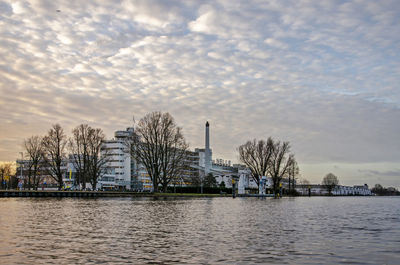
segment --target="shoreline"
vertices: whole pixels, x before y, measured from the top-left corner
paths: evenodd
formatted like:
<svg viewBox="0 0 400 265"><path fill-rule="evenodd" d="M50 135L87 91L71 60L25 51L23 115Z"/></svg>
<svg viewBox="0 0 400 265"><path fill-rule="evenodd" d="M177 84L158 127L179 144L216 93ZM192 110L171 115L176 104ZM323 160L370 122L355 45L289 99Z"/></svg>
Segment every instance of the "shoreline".
<svg viewBox="0 0 400 265"><path fill-rule="evenodd" d="M65 191L43 190L21 190L0 190L0 198L20 197L31 198L47 197L60 198L74 197L79 198L94 198L117 197L134 197L138 198L142 197L155 198L202 198L225 197L232 197L232 194L211 194L189 193L145 193L141 192L119 191ZM273 198L273 194L258 195L260 194L236 194L236 197L241 198ZM331 196L325 195L311 195L311 197L379 197L381 196L369 195L335 195ZM306 197L310 197L308 196L284 196L280 198Z"/></svg>
<svg viewBox="0 0 400 265"><path fill-rule="evenodd" d="M70 191L36 190L0 190L0 198L17 197L52 197L56 198L71 197L93 198L110 197L155 197L159 198L164 197L176 197L180 198L189 197L232 197L232 194L206 194L184 193L145 193L141 192L119 191Z"/></svg>

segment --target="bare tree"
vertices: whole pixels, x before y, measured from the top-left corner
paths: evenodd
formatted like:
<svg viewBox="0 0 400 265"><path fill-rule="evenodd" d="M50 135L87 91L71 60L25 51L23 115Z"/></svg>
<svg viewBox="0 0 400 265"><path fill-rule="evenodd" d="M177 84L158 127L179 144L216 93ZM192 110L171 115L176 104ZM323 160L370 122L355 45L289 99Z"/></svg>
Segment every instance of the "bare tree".
<svg viewBox="0 0 400 265"><path fill-rule="evenodd" d="M339 183L337 176L331 173L329 173L323 178L322 183L322 184L326 190L327 190L329 195L333 194L331 193L332 191Z"/></svg>
<svg viewBox="0 0 400 265"><path fill-rule="evenodd" d="M75 181L78 186L82 185L82 188L85 189L86 187L86 182L88 181L89 169L89 149L88 151L89 144L89 140L91 128L88 124L81 124L72 130L72 136L69 140L69 147L71 155L71 160L73 165L76 172L76 177Z"/></svg>
<svg viewBox="0 0 400 265"><path fill-rule="evenodd" d="M193 174L190 179L187 179L187 183L188 181L192 186L196 186L200 187L203 183L203 176L200 175L203 173L203 175L204 175L203 171L202 173L198 172L195 173L197 174Z"/></svg>
<svg viewBox="0 0 400 265"><path fill-rule="evenodd" d="M293 157L293 160L290 166L287 174L289 187L288 186L290 195L291 194L295 193L295 187L296 179L300 171L296 160Z"/></svg>
<svg viewBox="0 0 400 265"><path fill-rule="evenodd" d="M32 136L24 141L24 147L28 156L28 165L27 163L28 171L28 187L29 191L33 186L33 189L37 190L39 184L42 178L41 172L43 163L43 154L44 150L43 145L43 138L40 136Z"/></svg>
<svg viewBox="0 0 400 265"><path fill-rule="evenodd" d="M273 143L272 152L270 163L268 170L273 182L273 189L275 197L279 193L280 185L282 178L288 175L290 171L291 165L295 162L294 155L290 153L290 146L289 142L282 142L278 141Z"/></svg>
<svg viewBox="0 0 400 265"><path fill-rule="evenodd" d="M97 128L98 129L91 129L89 135L87 150L88 152L88 164L89 162L88 173L89 181L92 185L92 189L95 190L97 186L98 180L103 176L105 172L106 166L109 160L108 151L104 148L103 142L105 139L105 135L101 129Z"/></svg>
<svg viewBox="0 0 400 265"><path fill-rule="evenodd" d="M54 124L48 133L43 139L44 154L43 158L44 160L44 164L50 177L56 181L58 185L58 190L61 190L63 185L63 176L65 173L65 166L66 152L67 138L62 127L58 124Z"/></svg>
<svg viewBox="0 0 400 265"><path fill-rule="evenodd" d="M188 146L183 136L181 128L176 125L172 116L168 113L153 112L146 115L139 121L131 148L132 154L138 162L144 166L152 181L154 192L158 192L158 185L161 184L163 191L166 191L169 183L174 179L181 174L184 169Z"/></svg>
<svg viewBox="0 0 400 265"><path fill-rule="evenodd" d="M1 185L1 189L5 189L6 187L6 181L8 185L8 187L11 187L10 183L11 177L12 179L11 173L12 175L12 168L13 164L11 163L2 163L4 164L0 164L0 171Z"/></svg>
<svg viewBox="0 0 400 265"><path fill-rule="evenodd" d="M159 181L162 186L164 192L166 192L168 184L174 179L178 178L182 175L184 170L186 166L187 151L189 146L186 142L182 133L182 129L176 125L173 118L169 113L166 113L161 116L162 139L161 165L161 173Z"/></svg>
<svg viewBox="0 0 400 265"><path fill-rule="evenodd" d="M252 177L259 187L260 183L260 179L262 176L266 176L269 167L273 149L273 140L270 138L268 138L267 141L262 140L256 141L256 139L249 141L242 145L238 147L239 156L239 160L243 163L250 169Z"/></svg>
<svg viewBox="0 0 400 265"><path fill-rule="evenodd" d="M103 141L105 140L105 136L103 132L100 128L93 128L86 124L82 124L73 129L72 136L69 141L69 146L71 154L71 159L76 172L76 183L86 190L86 184L88 181L95 190L99 179L105 172L106 165L109 160L106 149L103 149Z"/></svg>

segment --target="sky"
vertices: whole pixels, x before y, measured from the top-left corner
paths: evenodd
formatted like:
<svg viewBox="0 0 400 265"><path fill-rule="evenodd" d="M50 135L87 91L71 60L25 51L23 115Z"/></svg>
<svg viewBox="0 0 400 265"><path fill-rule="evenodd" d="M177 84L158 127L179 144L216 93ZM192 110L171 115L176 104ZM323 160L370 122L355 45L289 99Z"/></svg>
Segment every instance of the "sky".
<svg viewBox="0 0 400 265"><path fill-rule="evenodd" d="M323 176L330 172L338 176L340 183L346 185L366 184L400 187L400 4L398 0L364 1L258 0L170 1L165 0L123 1L15 1L0 0L0 161L15 161L20 155L23 140L33 135L44 135L53 124L59 123L70 136L71 129L82 123L103 129L109 139L113 136L113 132L131 126L146 114L155 111L169 112L182 130L192 149L204 146L205 121L210 121L211 143L213 157L238 162L237 147L251 139L266 139L270 136L277 140L289 142L299 164L301 177L320 184Z"/></svg>

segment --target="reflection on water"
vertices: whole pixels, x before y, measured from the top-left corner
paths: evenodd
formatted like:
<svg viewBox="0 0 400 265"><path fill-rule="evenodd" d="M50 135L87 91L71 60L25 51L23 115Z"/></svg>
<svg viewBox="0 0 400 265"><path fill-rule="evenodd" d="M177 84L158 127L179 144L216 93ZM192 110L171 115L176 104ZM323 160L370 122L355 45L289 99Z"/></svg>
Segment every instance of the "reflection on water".
<svg viewBox="0 0 400 265"><path fill-rule="evenodd" d="M110 199L48 198L0 198L0 264L28 264L45 263L68 264L109 263L133 263L137 264L156 263L202 264L307 263L321 264L325 263L398 264L400 256L400 198L380 197L314 197L310 198L284 198L279 200L251 198L223 198L178 200L115 198Z"/></svg>

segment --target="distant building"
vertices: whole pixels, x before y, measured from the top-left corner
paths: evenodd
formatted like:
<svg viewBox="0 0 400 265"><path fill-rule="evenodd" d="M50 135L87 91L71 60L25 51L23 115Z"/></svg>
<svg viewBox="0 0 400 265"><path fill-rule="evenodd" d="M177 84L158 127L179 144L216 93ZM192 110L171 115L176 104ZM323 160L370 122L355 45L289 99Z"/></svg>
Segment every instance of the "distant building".
<svg viewBox="0 0 400 265"><path fill-rule="evenodd" d="M368 196L373 195L367 184L363 184L365 185L355 186L347 186L339 185L332 190L332 195L357 195ZM307 195L309 194L309 190L310 188L311 195L328 195L328 191L323 185L319 184L312 184L308 185L296 185L296 191L301 194L303 195Z"/></svg>
<svg viewBox="0 0 400 265"><path fill-rule="evenodd" d="M29 168L32 163L31 160L23 159L25 160L19 159L17 159L16 162L17 166L16 171L16 176L18 180L20 189L21 188L28 188L29 176ZM44 161L42 161L40 167L40 169L37 176L39 180L39 188L47 187L56 189L58 187L57 182L54 178L50 177L49 170L46 166ZM62 169L65 173L67 166L67 161L62 162Z"/></svg>
<svg viewBox="0 0 400 265"><path fill-rule="evenodd" d="M232 176L239 177L239 167L232 166L230 161L220 159L212 160L212 150L210 147L210 125L208 120L205 125L205 148L196 148L194 152L198 155L198 160L193 162L190 166L195 169L197 169L200 177L203 177L211 173L216 179L217 184L220 185L223 181L226 187L232 187Z"/></svg>

